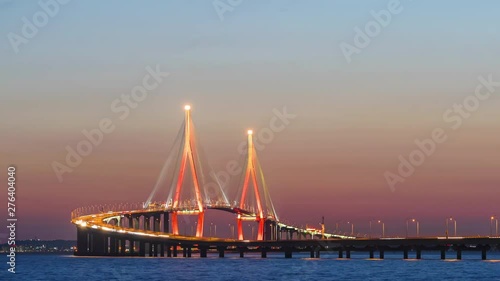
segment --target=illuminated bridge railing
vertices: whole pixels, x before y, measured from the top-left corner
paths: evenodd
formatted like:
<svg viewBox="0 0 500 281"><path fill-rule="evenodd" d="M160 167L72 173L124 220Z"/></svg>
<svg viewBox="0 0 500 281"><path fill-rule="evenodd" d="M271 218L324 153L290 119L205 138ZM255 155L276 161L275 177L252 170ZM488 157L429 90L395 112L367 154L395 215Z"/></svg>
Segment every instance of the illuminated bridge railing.
<svg viewBox="0 0 500 281"><path fill-rule="evenodd" d="M174 209L171 205L169 205L165 202L153 202L145 206L146 202L126 203L103 204L81 207L76 209L71 212L71 219L75 219L75 218L88 215L93 215L112 212L142 211L165 211L170 212L175 211L188 212L186 213L198 211L198 205L191 202L186 201L181 203L178 207ZM213 201L215 202L209 202L205 204L205 208L211 209L212 208L216 209L219 208L232 208L229 204L225 202Z"/></svg>
<svg viewBox="0 0 500 281"><path fill-rule="evenodd" d="M76 209L71 212L71 218L74 219L78 217L89 215L93 215L103 213L113 212L132 211L144 210L144 202L139 203L126 203L104 204L94 205L82 207Z"/></svg>

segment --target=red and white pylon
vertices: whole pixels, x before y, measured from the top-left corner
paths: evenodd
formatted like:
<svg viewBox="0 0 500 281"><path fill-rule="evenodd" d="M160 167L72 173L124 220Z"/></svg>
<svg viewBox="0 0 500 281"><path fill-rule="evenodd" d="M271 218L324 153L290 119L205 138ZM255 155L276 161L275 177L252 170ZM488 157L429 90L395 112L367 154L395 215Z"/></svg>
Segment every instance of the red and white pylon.
<svg viewBox="0 0 500 281"><path fill-rule="evenodd" d="M172 234L179 235L178 218L178 209L181 191L187 165L189 165L193 180L197 205L198 220L196 233L196 237L203 237L204 214L204 210L202 198L199 183L196 165L195 164L193 152L193 142L191 126L192 126L191 117L191 107L188 105L185 106L185 121L184 136L185 134L184 143L182 149L183 149L178 178L176 185L175 194L173 200L172 225Z"/></svg>
<svg viewBox="0 0 500 281"><path fill-rule="evenodd" d="M240 203L239 208L243 210L245 206L244 205L246 195L247 197L248 187L251 181L253 183L257 207L256 220L259 224L257 236L257 240L263 240L264 234L265 219L263 207L259 190L259 185L257 180L256 169L256 154L253 139L253 131L249 129L247 133L248 137L248 141L247 164ZM242 240L244 239L243 235L242 216L238 215L237 221L238 229L238 239Z"/></svg>

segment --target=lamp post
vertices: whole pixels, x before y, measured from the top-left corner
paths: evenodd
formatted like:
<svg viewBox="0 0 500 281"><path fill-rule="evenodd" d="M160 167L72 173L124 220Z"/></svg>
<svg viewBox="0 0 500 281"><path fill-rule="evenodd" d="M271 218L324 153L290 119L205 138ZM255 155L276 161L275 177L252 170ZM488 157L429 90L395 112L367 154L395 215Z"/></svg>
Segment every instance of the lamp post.
<svg viewBox="0 0 500 281"><path fill-rule="evenodd" d="M231 235L231 238L234 239L234 225L230 224L228 224L229 226L230 231Z"/></svg>
<svg viewBox="0 0 500 281"><path fill-rule="evenodd" d="M377 220L376 223L381 224L382 224L382 238L385 237L385 223L380 220ZM370 231L369 234L369 238L371 238L372 234L372 221L369 221L369 227Z"/></svg>
<svg viewBox="0 0 500 281"><path fill-rule="evenodd" d="M496 236L500 235L498 233L498 218L495 216L491 216L490 219L490 236L493 236L493 223L495 220L495 236Z"/></svg>
<svg viewBox="0 0 500 281"><path fill-rule="evenodd" d="M351 236L354 236L354 224L350 222L348 222L346 223L351 225Z"/></svg>
<svg viewBox="0 0 500 281"><path fill-rule="evenodd" d="M378 220L377 223L382 224L382 238L386 237L385 236L385 223L380 220Z"/></svg>
<svg viewBox="0 0 500 281"><path fill-rule="evenodd" d="M456 238L457 234L457 221L452 217L450 217L446 219L446 238L448 238L449 230L448 231L449 226L449 222L452 221L454 222L454 235Z"/></svg>
<svg viewBox="0 0 500 281"><path fill-rule="evenodd" d="M340 233L339 230L340 230L339 223L343 222L341 221L336 221L335 224L335 234L339 234Z"/></svg>
<svg viewBox="0 0 500 281"><path fill-rule="evenodd" d="M411 219L407 219L406 222L406 237L408 237L409 229L409 222L412 222L416 224L416 236L419 237L419 231L420 227L419 225L419 221L413 218Z"/></svg>
<svg viewBox="0 0 500 281"><path fill-rule="evenodd" d="M251 239L254 240L254 226L250 224L248 224L248 227L251 228Z"/></svg>

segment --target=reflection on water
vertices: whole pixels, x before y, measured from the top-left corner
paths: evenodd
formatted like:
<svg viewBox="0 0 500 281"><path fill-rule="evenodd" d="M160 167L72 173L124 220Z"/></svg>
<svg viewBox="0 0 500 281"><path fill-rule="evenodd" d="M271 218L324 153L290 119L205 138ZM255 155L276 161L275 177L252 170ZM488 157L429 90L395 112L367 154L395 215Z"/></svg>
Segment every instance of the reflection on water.
<svg viewBox="0 0 500 281"><path fill-rule="evenodd" d="M482 261L479 252L464 252L461 260L451 259L441 260L439 252L423 252L421 261L414 258L403 260L402 253L385 253L385 259L367 259L369 253L351 252L351 259L339 259L337 252L321 252L321 258L310 258L308 253L293 253L293 259L285 259L283 253L268 253L268 259L261 259L259 253L247 253L243 259L237 254L228 253L225 258L218 258L217 253L209 253L209 257L176 258L104 257L84 257L41 255L19 255L17 260L16 275L11 274L4 270L0 274L0 280L80 280L84 281L99 280L216 280L328 280L337 279L360 280L500 280L500 253L487 253L490 260Z"/></svg>

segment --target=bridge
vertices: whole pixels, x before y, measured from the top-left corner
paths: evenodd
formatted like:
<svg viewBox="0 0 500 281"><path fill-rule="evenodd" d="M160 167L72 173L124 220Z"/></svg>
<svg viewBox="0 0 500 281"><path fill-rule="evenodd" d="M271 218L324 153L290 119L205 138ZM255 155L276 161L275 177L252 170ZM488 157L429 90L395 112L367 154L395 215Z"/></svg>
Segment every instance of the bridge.
<svg viewBox="0 0 500 281"><path fill-rule="evenodd" d="M377 238L373 239L325 232L324 221L321 229L297 227L281 222L274 207L254 143L252 130L247 130L247 142L241 178L237 186L238 192L233 201L229 201L226 192L228 186L224 186L205 161L203 151L197 142L195 127L191 115L191 108L188 104L185 108L185 118L178 135L151 193L145 202L83 207L72 211L71 222L77 226L77 248L74 255L83 256L157 256L177 257L180 250L184 257L191 257L193 251L198 252L201 257L207 257L208 252L215 251L222 258L226 251L237 251L242 258L246 252L259 251L262 257L267 257L267 253L274 251L284 252L286 258L291 258L293 252L309 252L312 257L320 258L320 251L337 251L339 258L350 258L351 251L367 251L370 258L374 258L375 252L379 252L379 258L384 258L385 251L402 251L404 259L408 259L410 250L416 252L416 258L420 259L423 251L437 250L441 252L441 258L445 260L447 251L451 249L455 251L457 259L461 259L462 251L480 251L482 260L487 258L487 251L500 246L500 237L449 237ZM233 214L237 228L237 238L230 239L207 236L204 228L206 210L215 210ZM196 216L196 235L188 235L179 231L179 216ZM243 222L257 222L257 238L245 239Z"/></svg>

